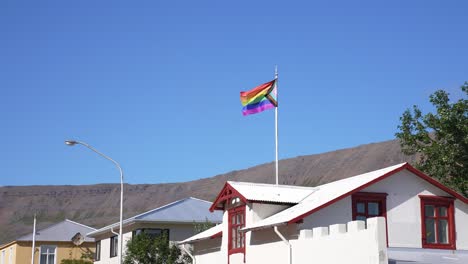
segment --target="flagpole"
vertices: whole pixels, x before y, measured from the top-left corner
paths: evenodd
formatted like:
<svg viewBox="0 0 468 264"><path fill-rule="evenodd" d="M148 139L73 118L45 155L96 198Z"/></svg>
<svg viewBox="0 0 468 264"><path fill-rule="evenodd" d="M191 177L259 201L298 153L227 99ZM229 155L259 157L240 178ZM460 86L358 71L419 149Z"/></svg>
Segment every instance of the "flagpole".
<svg viewBox="0 0 468 264"><path fill-rule="evenodd" d="M32 243L32 249L31 264L34 264L34 259L35 247L35 243L36 227L36 214L34 214L33 230Z"/></svg>
<svg viewBox="0 0 468 264"><path fill-rule="evenodd" d="M275 107L275 161L276 183L277 186L278 184L278 107L279 106ZM275 65L275 83L277 95L276 94L277 101L278 103L278 72L277 65Z"/></svg>

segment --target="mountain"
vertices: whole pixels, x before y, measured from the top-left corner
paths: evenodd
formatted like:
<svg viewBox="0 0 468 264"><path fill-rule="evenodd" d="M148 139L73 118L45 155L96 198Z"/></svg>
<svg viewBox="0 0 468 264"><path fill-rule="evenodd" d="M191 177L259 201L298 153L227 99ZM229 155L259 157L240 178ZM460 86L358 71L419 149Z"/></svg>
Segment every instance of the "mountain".
<svg viewBox="0 0 468 264"><path fill-rule="evenodd" d="M32 232L33 212L37 212L38 229L67 218L93 227L98 228L114 222L118 222L120 201L120 184L95 184L97 185L63 186L10 186L0 187L0 244L8 242L26 233ZM279 164L279 172L280 184L285 184L307 186L313 186L352 176L407 161L412 162L416 161L416 156L406 156L402 154L398 140L390 140L321 154L302 156L281 160ZM271 183L275 181L274 173L275 167L273 162L246 169L188 182L164 184L125 184L124 189L124 218L155 208L173 201L191 196L207 200L213 200L217 193L227 180Z"/></svg>

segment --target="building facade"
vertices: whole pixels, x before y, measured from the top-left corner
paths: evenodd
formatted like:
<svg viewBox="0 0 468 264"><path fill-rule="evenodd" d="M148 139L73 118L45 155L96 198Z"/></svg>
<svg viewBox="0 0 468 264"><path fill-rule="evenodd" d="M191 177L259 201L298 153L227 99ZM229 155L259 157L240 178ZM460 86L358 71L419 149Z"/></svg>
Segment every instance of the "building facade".
<svg viewBox="0 0 468 264"><path fill-rule="evenodd" d="M291 247L299 241L301 232L329 233L320 228L356 221L361 222L365 228L367 219L379 217L385 220L384 233L379 233L379 237L385 237L385 254L381 253L381 260L396 263L407 261L418 263L445 263L449 259L455 261L449 263L468 263L468 199L405 163L314 187L304 187L277 185L233 182L227 182L210 209L223 211L223 223L219 226L181 242L193 245L197 264L212 263L257 263L262 257L270 263L307 263L311 262L328 263L326 259L314 259L314 247L309 248L311 258L297 257L302 254ZM320 252L326 250L320 247Z"/></svg>
<svg viewBox="0 0 468 264"><path fill-rule="evenodd" d="M84 256L88 256L92 258L94 254L94 239L86 237L86 233L96 230L95 229L67 219L63 221L36 232L34 256L34 263L43 264L58 264L65 259L80 259ZM19 238L7 244L0 246L0 264L22 264L31 263L32 245L32 234Z"/></svg>

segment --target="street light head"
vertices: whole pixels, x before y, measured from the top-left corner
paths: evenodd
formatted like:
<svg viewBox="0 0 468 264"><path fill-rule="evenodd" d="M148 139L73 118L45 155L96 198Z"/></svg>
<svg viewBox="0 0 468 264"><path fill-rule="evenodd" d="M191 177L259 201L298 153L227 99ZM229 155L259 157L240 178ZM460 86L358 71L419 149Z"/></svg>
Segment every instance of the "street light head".
<svg viewBox="0 0 468 264"><path fill-rule="evenodd" d="M66 139L65 144L69 146L73 146L77 144L77 142L73 140L67 140Z"/></svg>

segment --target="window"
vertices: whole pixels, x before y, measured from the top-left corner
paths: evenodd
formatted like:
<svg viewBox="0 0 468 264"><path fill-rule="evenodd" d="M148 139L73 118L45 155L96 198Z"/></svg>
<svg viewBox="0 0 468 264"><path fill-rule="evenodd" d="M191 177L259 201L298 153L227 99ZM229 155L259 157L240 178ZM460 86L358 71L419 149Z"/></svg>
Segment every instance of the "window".
<svg viewBox="0 0 468 264"><path fill-rule="evenodd" d="M421 203L421 210L422 242L422 247L425 248L448 249L455 249L455 238L454 215L454 206L453 199L444 197L420 195Z"/></svg>
<svg viewBox="0 0 468 264"><path fill-rule="evenodd" d="M245 252L245 236L244 232L239 231L245 226L245 206L242 206L233 208L228 211L229 223L229 243L228 241L229 247L229 254L241 252Z"/></svg>
<svg viewBox="0 0 468 264"><path fill-rule="evenodd" d="M55 262L56 246L48 245L44 245L40 247L40 264L55 264Z"/></svg>
<svg viewBox="0 0 468 264"><path fill-rule="evenodd" d="M360 192L362 193L357 193L352 196L352 203L353 209L352 207L353 220L361 220L366 221L367 218L375 217L380 216L386 217L386 198L387 194L383 193L368 193Z"/></svg>
<svg viewBox="0 0 468 264"><path fill-rule="evenodd" d="M110 257L116 257L118 254L118 236L114 236L110 238Z"/></svg>
<svg viewBox="0 0 468 264"><path fill-rule="evenodd" d="M95 261L99 261L100 260L101 252L101 241L97 241L96 244L95 257Z"/></svg>
<svg viewBox="0 0 468 264"><path fill-rule="evenodd" d="M140 234L143 233L147 234L149 237L154 239L159 237L164 236L169 242L169 229L160 229L146 228L144 229L138 229L133 231L132 233L132 237L136 237L135 236Z"/></svg>

